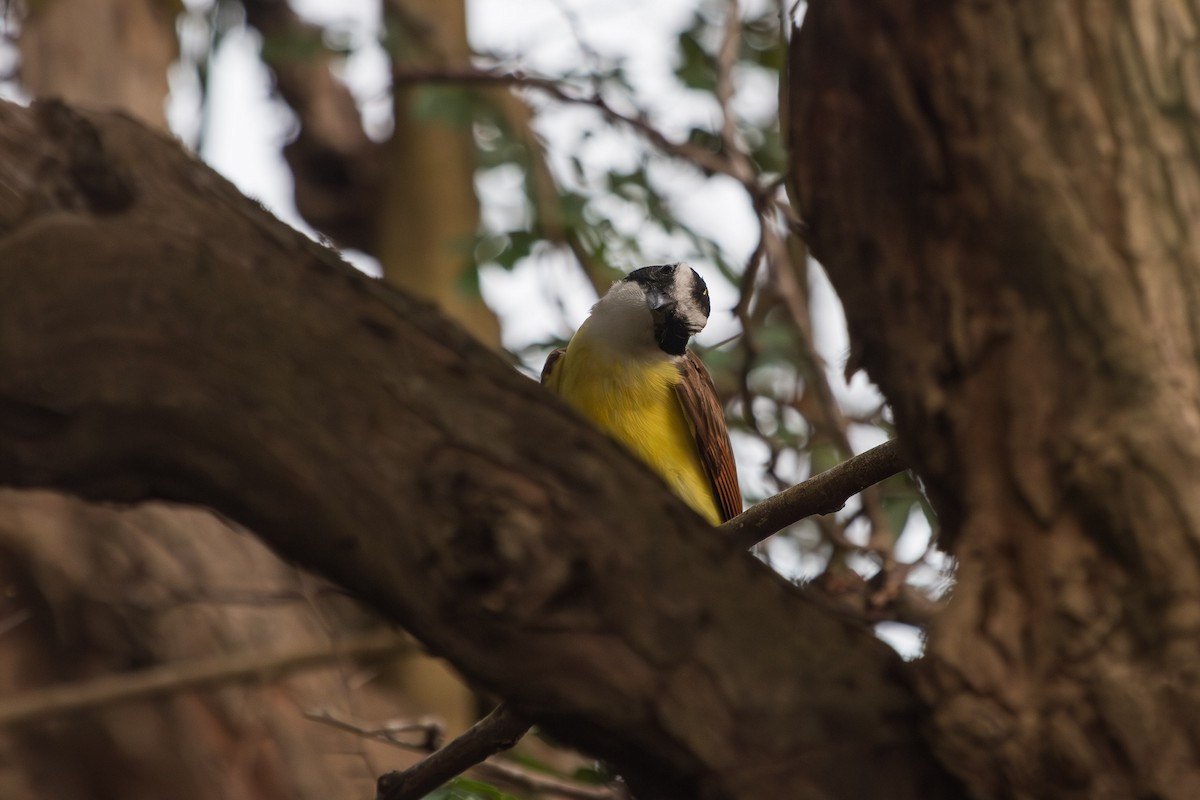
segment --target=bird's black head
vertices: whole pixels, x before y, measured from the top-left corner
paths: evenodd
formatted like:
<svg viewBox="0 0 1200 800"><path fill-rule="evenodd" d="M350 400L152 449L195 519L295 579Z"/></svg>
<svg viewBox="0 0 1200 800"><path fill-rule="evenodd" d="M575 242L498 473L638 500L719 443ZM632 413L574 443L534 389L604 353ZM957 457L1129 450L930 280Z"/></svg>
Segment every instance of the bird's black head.
<svg viewBox="0 0 1200 800"><path fill-rule="evenodd" d="M711 305L705 281L685 263L645 266L633 271L624 280L637 283L645 292L646 302L654 321L654 334L659 347L669 355L682 355L685 351L690 337L701 331L707 322L711 309Z"/></svg>

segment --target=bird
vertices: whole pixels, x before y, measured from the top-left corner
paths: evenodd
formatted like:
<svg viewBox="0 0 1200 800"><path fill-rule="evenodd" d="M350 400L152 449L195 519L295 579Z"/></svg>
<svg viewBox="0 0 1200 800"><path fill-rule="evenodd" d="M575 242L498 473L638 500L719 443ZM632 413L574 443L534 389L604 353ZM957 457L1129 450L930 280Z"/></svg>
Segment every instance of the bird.
<svg viewBox="0 0 1200 800"><path fill-rule="evenodd" d="M687 264L681 262L640 267L612 285L593 307L588 317L567 343L548 355L541 377L542 383L588 420L643 461L664 480L670 489L713 526L728 520L742 512L742 502L732 448L722 406L707 368L687 344L706 324L712 308L705 280Z"/></svg>

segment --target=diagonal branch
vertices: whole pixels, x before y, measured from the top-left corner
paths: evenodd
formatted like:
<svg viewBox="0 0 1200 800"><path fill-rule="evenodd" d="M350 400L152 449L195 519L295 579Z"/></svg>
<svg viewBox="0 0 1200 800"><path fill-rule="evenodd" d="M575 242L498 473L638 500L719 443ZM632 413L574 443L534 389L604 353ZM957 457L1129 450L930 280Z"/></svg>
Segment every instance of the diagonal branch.
<svg viewBox="0 0 1200 800"><path fill-rule="evenodd" d="M587 95L575 93L567 89L562 81L518 71L443 68L435 69L421 69L407 68L394 73L393 80L398 83L415 83L499 84L531 89L544 93L561 102L594 107L609 121L627 126L644 137L651 144L664 153L691 162L701 169L737 178L724 158L716 153L693 143L673 141L642 117L623 113L614 108L598 93Z"/></svg>
<svg viewBox="0 0 1200 800"><path fill-rule="evenodd" d="M809 516L832 513L840 509L850 497L906 468L906 463L897 440L890 440L760 502L733 519L720 526L720 530L740 549L748 549L785 527Z"/></svg>
<svg viewBox="0 0 1200 800"><path fill-rule="evenodd" d="M612 762L638 795L724 799L806 795L936 797L948 784L921 733L927 713L896 654L862 629L834 617L754 560L715 541L709 528L637 461L434 310L353 270L319 245L280 224L170 142L119 116L81 115L57 103L0 108L0 419L0 484L50 487L116 503L159 498L208 506L246 525L281 554L347 586L551 734Z"/></svg>
<svg viewBox="0 0 1200 800"><path fill-rule="evenodd" d="M284 147L284 154L294 178L296 206L309 225L343 246L373 252L376 238L373 228L374 211L379 201L379 176L383 173L384 148L370 140L363 128L357 105L348 87L334 76L331 66L334 56L324 45L322 29L303 20L283 0L243 0L247 23L259 31L263 39L263 60L272 71L277 92L297 116L299 124L295 139Z"/></svg>
<svg viewBox="0 0 1200 800"><path fill-rule="evenodd" d="M413 651L415 644L389 631L363 635L340 642L323 642L277 654L248 653L215 657L160 666L132 673L101 676L78 684L56 685L23 692L0 703L0 729L39 720L79 713L100 707L188 689L240 681L267 681L292 672L320 667L338 660L387 657Z"/></svg>
<svg viewBox="0 0 1200 800"><path fill-rule="evenodd" d="M495 754L513 748L533 724L505 704L501 704L477 723L443 747L404 771L386 773L379 778L377 786L377 800L418 800L453 778Z"/></svg>

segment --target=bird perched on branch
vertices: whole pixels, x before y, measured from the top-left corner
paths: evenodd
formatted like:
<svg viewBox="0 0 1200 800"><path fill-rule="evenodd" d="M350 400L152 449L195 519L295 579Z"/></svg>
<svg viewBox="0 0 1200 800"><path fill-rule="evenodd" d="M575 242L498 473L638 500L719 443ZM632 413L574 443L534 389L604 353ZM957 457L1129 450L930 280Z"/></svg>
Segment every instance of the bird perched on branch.
<svg viewBox="0 0 1200 800"><path fill-rule="evenodd" d="M715 526L741 512L742 502L724 414L709 373L699 358L686 347L691 337L701 331L709 318L710 302L705 281L685 263L642 267L610 287L566 346L550 353L542 373L542 382L576 410L647 463L677 495Z"/></svg>

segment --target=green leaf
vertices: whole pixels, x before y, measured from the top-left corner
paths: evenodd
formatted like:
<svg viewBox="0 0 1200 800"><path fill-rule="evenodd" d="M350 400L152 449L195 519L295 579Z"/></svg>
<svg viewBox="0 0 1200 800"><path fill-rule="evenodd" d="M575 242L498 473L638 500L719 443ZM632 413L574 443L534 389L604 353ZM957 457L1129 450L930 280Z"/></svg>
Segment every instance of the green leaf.
<svg viewBox="0 0 1200 800"><path fill-rule="evenodd" d="M410 109L416 119L430 121L441 121L465 130L474 121L479 105L476 94L469 89L460 87L423 85L416 87L412 95Z"/></svg>
<svg viewBox="0 0 1200 800"><path fill-rule="evenodd" d="M583 228L588 226L585 217L585 212L588 202L588 198L581 194L569 191L565 191L560 194L559 201L560 214L564 225L570 228Z"/></svg>
<svg viewBox="0 0 1200 800"><path fill-rule="evenodd" d="M530 230L513 230L496 234L485 233L476 238L470 261L474 268L468 271L475 275L474 279L463 278L471 282L462 284L461 288L478 294L477 266L484 264L495 264L510 270L521 260L531 255L534 247L543 239Z"/></svg>
<svg viewBox="0 0 1200 800"><path fill-rule="evenodd" d="M785 61L785 43L782 37L777 18L773 13L744 20L742 24L740 60L754 64L777 73L782 71Z"/></svg>
<svg viewBox="0 0 1200 800"><path fill-rule="evenodd" d="M769 127L748 129L745 133L745 137L750 147L752 160L760 167L761 171L769 173L782 173L786 165L786 153L778 127L773 125Z"/></svg>
<svg viewBox="0 0 1200 800"><path fill-rule="evenodd" d="M688 137L688 143L699 146L714 153L721 153L723 150L723 143L720 137L713 131L706 129L693 127L689 132Z"/></svg>
<svg viewBox="0 0 1200 800"><path fill-rule="evenodd" d="M814 476L840 464L843 460L837 447L832 442L822 441L813 445L809 452L811 469L810 474Z"/></svg>
<svg viewBox="0 0 1200 800"><path fill-rule="evenodd" d="M675 70L676 77L688 88L709 92L714 92L716 88L716 72L714 60L705 50L698 38L698 26L693 23L692 27L680 33L678 37L678 46L680 61Z"/></svg>
<svg viewBox="0 0 1200 800"><path fill-rule="evenodd" d="M296 30L274 35L264 39L261 50L261 58L266 64L301 63L315 61L326 49L319 29L301 28Z"/></svg>
<svg viewBox="0 0 1200 800"><path fill-rule="evenodd" d="M425 800L519 800L514 797L485 782L459 776L449 783L426 796Z"/></svg>
<svg viewBox="0 0 1200 800"><path fill-rule="evenodd" d="M581 767L575 770L572 776L574 780L580 783L597 786L609 784L616 779L616 775L607 769L600 763L591 766Z"/></svg>

